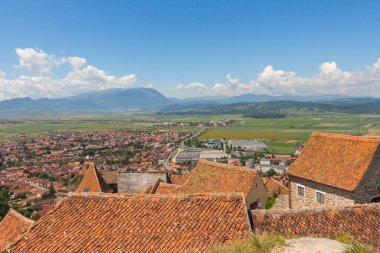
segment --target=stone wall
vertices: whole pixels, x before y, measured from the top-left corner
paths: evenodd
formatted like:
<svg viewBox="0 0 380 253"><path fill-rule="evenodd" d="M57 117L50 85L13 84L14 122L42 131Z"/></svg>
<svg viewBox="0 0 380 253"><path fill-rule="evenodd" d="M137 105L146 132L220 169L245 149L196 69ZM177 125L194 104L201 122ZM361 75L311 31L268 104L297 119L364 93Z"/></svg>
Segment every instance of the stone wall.
<svg viewBox="0 0 380 253"><path fill-rule="evenodd" d="M280 195L277 197L275 202L271 209L273 210L276 209L289 209L289 195L288 195L282 194L284 195Z"/></svg>
<svg viewBox="0 0 380 253"><path fill-rule="evenodd" d="M357 195L355 202L358 203L369 203L373 197L380 197L380 159L378 154L377 158L373 160L369 170L368 171L355 191Z"/></svg>
<svg viewBox="0 0 380 253"><path fill-rule="evenodd" d="M355 204L356 194L336 188L316 183L306 180L292 176L290 176L290 209L296 209L311 208L329 206L340 206L351 205ZM325 193L325 204L321 204L316 201L316 191L320 191ZM299 196L297 192L297 184L305 186L305 192L304 197Z"/></svg>
<svg viewBox="0 0 380 253"><path fill-rule="evenodd" d="M371 245L378 250L380 250L380 203L375 204L366 204L341 207L322 208L298 210L257 210L251 211L253 230L255 234L260 234L273 233L282 235L286 237L311 236L333 238L342 234L347 234L352 236L360 242L367 245Z"/></svg>
<svg viewBox="0 0 380 253"><path fill-rule="evenodd" d="M118 193L141 193L150 185L154 185L154 184L159 178L163 182L167 183L167 177L166 173L120 173L118 176L117 181L118 189Z"/></svg>

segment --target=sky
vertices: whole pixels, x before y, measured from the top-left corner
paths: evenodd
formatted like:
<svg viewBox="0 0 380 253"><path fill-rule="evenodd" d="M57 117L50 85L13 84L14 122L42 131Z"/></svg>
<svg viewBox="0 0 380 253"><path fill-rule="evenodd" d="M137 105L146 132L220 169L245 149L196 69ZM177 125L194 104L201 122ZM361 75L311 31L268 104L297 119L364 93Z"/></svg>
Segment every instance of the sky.
<svg viewBox="0 0 380 253"><path fill-rule="evenodd" d="M0 5L0 100L19 97L52 98L68 96L90 91L113 88L152 87L169 97L220 96L234 96L248 93L275 95L313 95L336 94L380 97L380 1L376 0L267 0L263 1L245 0L128 0L122 1L106 0L1 0Z"/></svg>

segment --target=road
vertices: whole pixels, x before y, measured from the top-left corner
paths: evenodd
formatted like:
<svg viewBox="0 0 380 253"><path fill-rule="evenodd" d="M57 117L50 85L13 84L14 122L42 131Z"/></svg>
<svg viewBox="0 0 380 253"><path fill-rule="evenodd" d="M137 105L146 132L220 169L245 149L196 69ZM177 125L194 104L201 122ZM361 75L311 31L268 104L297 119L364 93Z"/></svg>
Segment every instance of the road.
<svg viewBox="0 0 380 253"><path fill-rule="evenodd" d="M170 167L169 164L170 161L173 157L178 151L178 149L184 149L185 147L185 146L184 142L192 138L196 138L197 137L204 132L207 128L208 127L202 127L200 130L193 135L186 139L182 141L181 142L178 148L172 152L164 162L163 165L165 168L167 170L174 169Z"/></svg>

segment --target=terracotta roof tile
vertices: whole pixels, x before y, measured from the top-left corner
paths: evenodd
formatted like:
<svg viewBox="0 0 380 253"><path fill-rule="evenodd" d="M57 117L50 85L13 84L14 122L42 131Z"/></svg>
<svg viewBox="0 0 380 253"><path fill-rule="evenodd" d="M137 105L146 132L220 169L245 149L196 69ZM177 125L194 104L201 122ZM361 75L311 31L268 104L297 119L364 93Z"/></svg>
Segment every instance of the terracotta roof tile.
<svg viewBox="0 0 380 253"><path fill-rule="evenodd" d="M229 241L243 238L251 234L248 216L245 208L244 197L240 194L213 194L198 196L139 195L102 194L74 194L66 198L51 211L38 221L16 242L10 248L11 252L124 252L181 252L191 249L203 252L212 246Z"/></svg>
<svg viewBox="0 0 380 253"><path fill-rule="evenodd" d="M117 184L118 172L119 171L105 171L107 172L102 172L101 175L104 180L106 184Z"/></svg>
<svg viewBox="0 0 380 253"><path fill-rule="evenodd" d="M274 192L279 191L280 195L288 195L289 193L289 189L284 185L280 182L276 180L273 178L262 178L264 185L267 191L267 196L270 197Z"/></svg>
<svg viewBox="0 0 380 253"><path fill-rule="evenodd" d="M190 175L183 187L176 189L180 192L193 194L196 193L204 193L211 192L215 193L228 192L242 192L246 198L252 187L257 176L256 170L246 168L238 166L204 160L200 160Z"/></svg>
<svg viewBox="0 0 380 253"><path fill-rule="evenodd" d="M288 170L288 174L349 191L354 191L365 174L372 162L379 149L380 139L376 138L360 136L354 136L335 134L331 134L314 132L306 144L304 149L300 155Z"/></svg>
<svg viewBox="0 0 380 253"><path fill-rule="evenodd" d="M153 188L153 185L152 184L148 184L146 188L142 191L142 194L150 194Z"/></svg>
<svg viewBox="0 0 380 253"><path fill-rule="evenodd" d="M179 185L181 185L185 184L188 179L190 175L191 174L178 175L172 174L171 173L170 178L171 183Z"/></svg>
<svg viewBox="0 0 380 253"><path fill-rule="evenodd" d="M93 193L100 192L112 192L112 191L104 181L95 167L96 166L92 163L88 162L82 167L87 168L87 170L79 186L76 191L77 192L95 192Z"/></svg>
<svg viewBox="0 0 380 253"><path fill-rule="evenodd" d="M27 218L12 209L10 209L7 214L4 218L0 223L0 251L5 250L6 246L15 241L17 237L23 234L34 222L34 221Z"/></svg>
<svg viewBox="0 0 380 253"><path fill-rule="evenodd" d="M157 194L175 194L181 192L182 186L180 185L165 183L160 183L158 186L158 187L154 193Z"/></svg>

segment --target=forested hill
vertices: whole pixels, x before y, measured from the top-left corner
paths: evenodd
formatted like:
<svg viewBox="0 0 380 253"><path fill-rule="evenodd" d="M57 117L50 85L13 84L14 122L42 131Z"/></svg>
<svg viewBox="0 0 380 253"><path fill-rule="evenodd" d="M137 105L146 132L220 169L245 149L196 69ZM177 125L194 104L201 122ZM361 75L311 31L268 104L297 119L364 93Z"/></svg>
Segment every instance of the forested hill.
<svg viewBox="0 0 380 253"><path fill-rule="evenodd" d="M339 99L331 101L319 102L282 101L254 102L256 103L239 103L223 105L212 105L208 104L202 105L197 104L178 107L174 106L167 107L159 112L161 114L189 115L193 114L202 115L227 114L239 114L246 117L263 118L272 118L285 117L293 115L316 115L329 113L372 114L380 114L380 99L366 98L354 98L352 99Z"/></svg>

